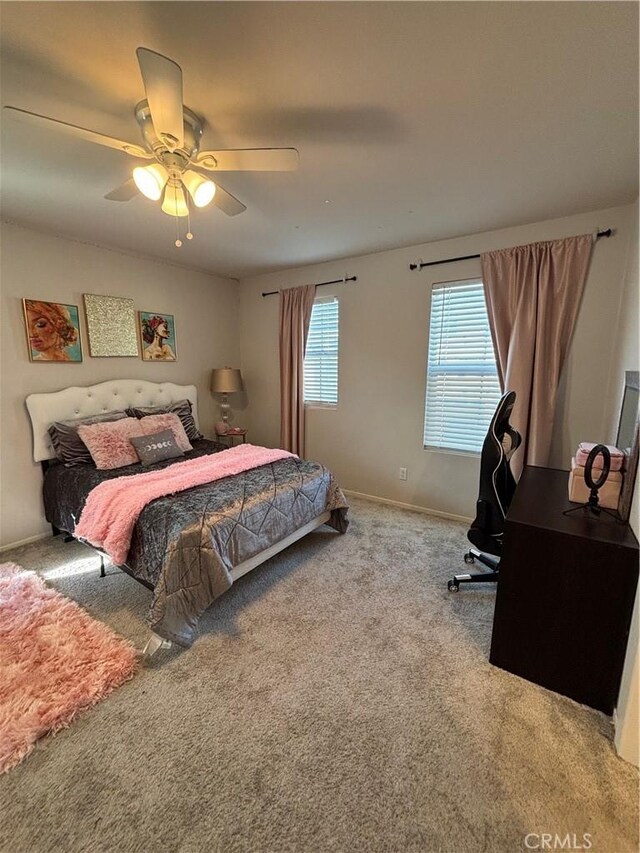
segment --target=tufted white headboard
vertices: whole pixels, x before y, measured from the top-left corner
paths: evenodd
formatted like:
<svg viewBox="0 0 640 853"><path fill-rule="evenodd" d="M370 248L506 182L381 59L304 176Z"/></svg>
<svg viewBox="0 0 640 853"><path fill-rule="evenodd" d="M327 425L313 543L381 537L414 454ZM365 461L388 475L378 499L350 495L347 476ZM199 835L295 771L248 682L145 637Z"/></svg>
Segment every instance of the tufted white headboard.
<svg viewBox="0 0 640 853"><path fill-rule="evenodd" d="M26 399L26 404L31 420L33 431L33 455L36 462L51 459L55 456L48 434L48 427L56 421L87 417L109 411L123 410L131 406L149 407L160 406L187 399L192 403L194 419L198 424L197 409L197 390L195 385L180 385L168 382L159 383L142 380L123 379L106 381L95 385L83 387L70 387L57 392L31 394Z"/></svg>

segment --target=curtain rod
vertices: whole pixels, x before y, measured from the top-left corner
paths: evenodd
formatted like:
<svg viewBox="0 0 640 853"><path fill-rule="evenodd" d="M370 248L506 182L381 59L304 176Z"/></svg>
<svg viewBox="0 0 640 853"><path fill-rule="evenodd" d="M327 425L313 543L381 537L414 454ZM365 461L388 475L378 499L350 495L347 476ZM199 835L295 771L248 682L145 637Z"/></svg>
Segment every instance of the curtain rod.
<svg viewBox="0 0 640 853"><path fill-rule="evenodd" d="M409 270L420 270L426 267L471 259L480 258L480 254L472 254L470 255L452 258L428 262L421 262L418 264L413 263L409 264ZM595 235L595 239L612 236L612 229L610 228L603 231L598 231Z"/></svg>
<svg viewBox="0 0 640 853"><path fill-rule="evenodd" d="M346 276L342 278L334 280L317 283L315 286L317 287L326 285L344 283L352 281L357 281L357 276L347 277ZM262 295L263 297L280 294L279 290L268 292L263 292Z"/></svg>

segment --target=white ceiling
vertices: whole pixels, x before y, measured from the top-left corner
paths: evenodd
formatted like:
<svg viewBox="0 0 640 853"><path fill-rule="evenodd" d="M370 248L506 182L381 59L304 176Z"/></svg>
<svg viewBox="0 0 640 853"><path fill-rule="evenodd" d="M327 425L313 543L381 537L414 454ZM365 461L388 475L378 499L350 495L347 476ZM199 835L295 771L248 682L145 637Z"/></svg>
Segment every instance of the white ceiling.
<svg viewBox="0 0 640 853"><path fill-rule="evenodd" d="M103 195L130 177L130 159L118 152L8 120L2 122L2 215L19 223L235 277L529 222L633 201L638 195L638 5L630 2L391 3L149 2L6 2L2 4L2 102L136 142L140 139L132 108L144 96L134 49L142 45L170 56L183 67L185 104L206 120L204 148L294 146L300 150L301 166L296 173L226 173L219 182L248 206L246 213L230 219L215 208L196 212L193 241L175 249L175 220L142 196L126 204L105 201Z"/></svg>

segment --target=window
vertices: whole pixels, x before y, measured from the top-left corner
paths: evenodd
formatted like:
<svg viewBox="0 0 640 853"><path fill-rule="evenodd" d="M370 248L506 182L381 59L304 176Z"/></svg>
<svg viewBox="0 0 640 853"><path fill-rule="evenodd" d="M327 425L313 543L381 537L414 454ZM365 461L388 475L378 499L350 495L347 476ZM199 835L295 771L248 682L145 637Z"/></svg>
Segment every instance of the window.
<svg viewBox="0 0 640 853"><path fill-rule="evenodd" d="M492 417L501 395L486 308L483 283L479 280L435 284L432 289L426 391L424 441L425 448L440 448L476 452L480 451Z"/></svg>
<svg viewBox="0 0 640 853"><path fill-rule="evenodd" d="M313 306L304 360L304 402L314 404L337 405L338 399L338 350L339 328L339 303L336 297L316 298Z"/></svg>

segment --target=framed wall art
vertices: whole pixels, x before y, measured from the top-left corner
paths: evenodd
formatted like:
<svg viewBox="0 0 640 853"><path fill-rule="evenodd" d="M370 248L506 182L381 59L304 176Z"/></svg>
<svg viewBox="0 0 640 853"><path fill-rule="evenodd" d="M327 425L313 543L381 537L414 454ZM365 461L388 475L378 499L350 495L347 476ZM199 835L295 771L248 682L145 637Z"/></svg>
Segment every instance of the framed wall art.
<svg viewBox="0 0 640 853"><path fill-rule="evenodd" d="M80 332L78 306L61 303L44 301L24 298L23 307L29 359L33 362L62 363L77 363L83 360Z"/></svg>
<svg viewBox="0 0 640 853"><path fill-rule="evenodd" d="M175 323L173 315L164 313L138 311L139 332L141 341L142 359L146 361L157 361L168 362L177 360L177 356L175 332Z"/></svg>
<svg viewBox="0 0 640 853"><path fill-rule="evenodd" d="M90 353L91 357L138 357L139 353L134 305L133 300L128 298L89 294L83 294L84 300Z"/></svg>
<svg viewBox="0 0 640 853"><path fill-rule="evenodd" d="M628 521L630 517L640 454L640 371L626 371L623 397L616 440L616 446L625 453L625 471L618 509L621 520Z"/></svg>

